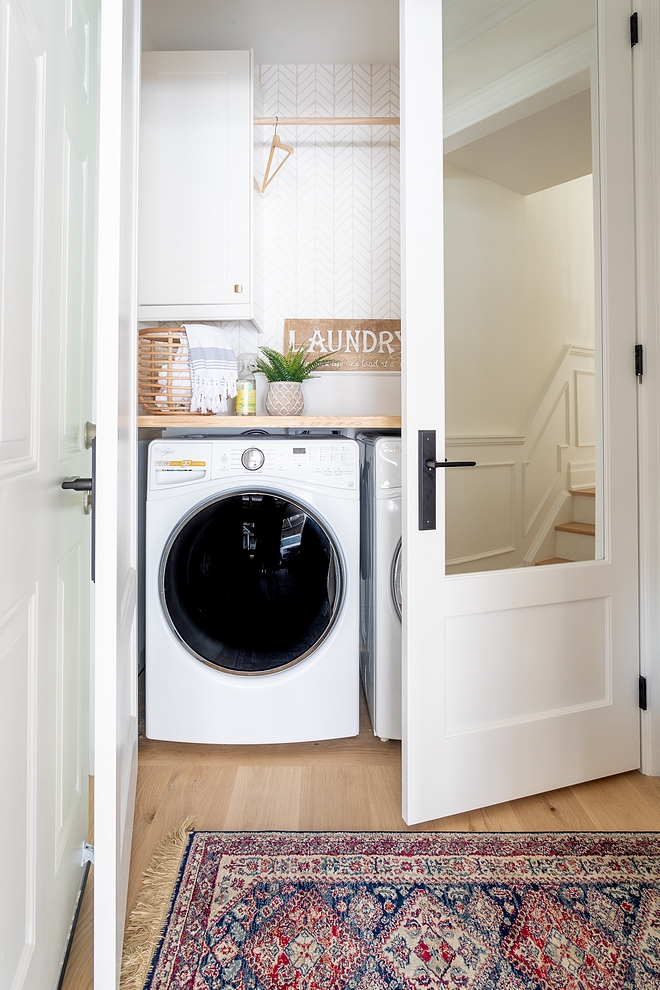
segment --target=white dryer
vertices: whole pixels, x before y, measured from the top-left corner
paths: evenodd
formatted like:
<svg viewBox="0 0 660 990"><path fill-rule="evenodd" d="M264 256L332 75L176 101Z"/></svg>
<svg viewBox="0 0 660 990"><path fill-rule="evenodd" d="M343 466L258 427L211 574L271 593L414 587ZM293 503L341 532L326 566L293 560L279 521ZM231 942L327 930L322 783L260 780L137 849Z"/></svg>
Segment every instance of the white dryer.
<svg viewBox="0 0 660 990"><path fill-rule="evenodd" d="M401 436L364 433L357 436L361 449L361 544L360 567L360 662L361 674L374 734L384 739L402 737L401 688Z"/></svg>
<svg viewBox="0 0 660 990"><path fill-rule="evenodd" d="M146 533L146 733L149 738L189 742L242 744L295 742L356 735L359 730L359 476L358 443L343 437L236 436L227 438L157 440L149 445Z"/></svg>

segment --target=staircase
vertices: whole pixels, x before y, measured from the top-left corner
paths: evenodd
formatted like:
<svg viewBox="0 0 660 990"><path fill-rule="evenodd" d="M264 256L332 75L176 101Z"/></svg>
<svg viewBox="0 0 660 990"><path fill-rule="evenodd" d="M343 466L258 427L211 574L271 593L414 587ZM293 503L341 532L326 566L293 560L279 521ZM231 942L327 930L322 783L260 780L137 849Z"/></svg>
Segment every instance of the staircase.
<svg viewBox="0 0 660 990"><path fill-rule="evenodd" d="M595 488L571 490L573 510L573 520L555 525L555 548L556 556L535 562L536 566L583 560L591 560L595 558Z"/></svg>

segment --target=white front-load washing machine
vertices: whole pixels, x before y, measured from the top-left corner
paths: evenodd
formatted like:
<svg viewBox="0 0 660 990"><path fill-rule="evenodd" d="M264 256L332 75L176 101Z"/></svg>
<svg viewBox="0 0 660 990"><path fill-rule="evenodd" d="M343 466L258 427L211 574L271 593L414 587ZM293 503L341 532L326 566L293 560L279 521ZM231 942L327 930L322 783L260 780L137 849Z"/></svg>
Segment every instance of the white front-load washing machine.
<svg viewBox="0 0 660 990"><path fill-rule="evenodd" d="M360 569L360 657L361 675L374 734L384 739L400 739L402 735L401 640L401 436L364 433L357 436L361 446L361 546Z"/></svg>
<svg viewBox="0 0 660 990"><path fill-rule="evenodd" d="M189 742L241 744L294 742L356 735L359 730L359 463L357 442L343 437L242 436L152 441L149 448L145 559L146 734L149 738Z"/></svg>

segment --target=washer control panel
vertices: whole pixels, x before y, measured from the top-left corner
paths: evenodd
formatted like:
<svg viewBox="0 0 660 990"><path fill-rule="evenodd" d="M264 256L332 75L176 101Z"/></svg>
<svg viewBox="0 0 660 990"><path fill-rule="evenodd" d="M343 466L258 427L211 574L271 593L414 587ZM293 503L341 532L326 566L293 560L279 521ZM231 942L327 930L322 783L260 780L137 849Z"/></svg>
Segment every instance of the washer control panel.
<svg viewBox="0 0 660 990"><path fill-rule="evenodd" d="M149 451L149 491L155 491L225 479L233 481L241 478L264 479L272 483L298 479L337 489L358 490L359 463L358 442L347 438L281 437L255 437L210 439L202 441L174 438L169 441L152 441Z"/></svg>
<svg viewBox="0 0 660 990"><path fill-rule="evenodd" d="M258 438L258 446L253 440L250 445L218 441L214 446L213 479L231 477L237 473L244 474L247 470L255 477L263 476L273 480L288 478L314 480L331 487L357 489L358 466L358 449L355 441L339 437L333 440L304 437L279 439Z"/></svg>
<svg viewBox="0 0 660 990"><path fill-rule="evenodd" d="M260 449L253 447L243 451L241 458L241 462L246 469L250 471L254 471L258 470L264 465L265 457L264 453Z"/></svg>

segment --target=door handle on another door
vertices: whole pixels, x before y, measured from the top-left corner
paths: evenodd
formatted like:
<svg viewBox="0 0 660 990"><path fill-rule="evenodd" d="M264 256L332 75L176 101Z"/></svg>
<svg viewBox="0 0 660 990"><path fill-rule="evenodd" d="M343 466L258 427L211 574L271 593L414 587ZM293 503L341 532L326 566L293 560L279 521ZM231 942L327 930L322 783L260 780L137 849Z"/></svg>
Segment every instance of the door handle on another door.
<svg viewBox="0 0 660 990"><path fill-rule="evenodd" d="M477 465L475 461L436 461L436 431L418 431L418 530L436 530L436 469L440 468L461 467L472 467Z"/></svg>

